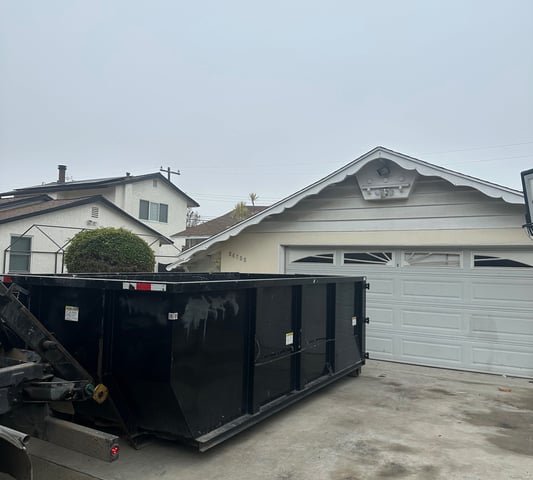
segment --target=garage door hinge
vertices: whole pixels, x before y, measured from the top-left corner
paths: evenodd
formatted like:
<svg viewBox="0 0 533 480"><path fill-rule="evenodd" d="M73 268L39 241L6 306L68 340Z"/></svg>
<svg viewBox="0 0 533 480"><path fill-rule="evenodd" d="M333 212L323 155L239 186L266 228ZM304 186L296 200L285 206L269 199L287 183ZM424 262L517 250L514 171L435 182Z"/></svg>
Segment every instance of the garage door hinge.
<svg viewBox="0 0 533 480"><path fill-rule="evenodd" d="M369 359L370 357L369 353L367 352L364 354L365 358L365 359Z"/></svg>
<svg viewBox="0 0 533 480"><path fill-rule="evenodd" d="M370 321L369 317L365 317L365 318L364 320L367 325L368 323L369 325Z"/></svg>
<svg viewBox="0 0 533 480"><path fill-rule="evenodd" d="M365 288L368 290L370 290L370 283L365 283Z"/></svg>

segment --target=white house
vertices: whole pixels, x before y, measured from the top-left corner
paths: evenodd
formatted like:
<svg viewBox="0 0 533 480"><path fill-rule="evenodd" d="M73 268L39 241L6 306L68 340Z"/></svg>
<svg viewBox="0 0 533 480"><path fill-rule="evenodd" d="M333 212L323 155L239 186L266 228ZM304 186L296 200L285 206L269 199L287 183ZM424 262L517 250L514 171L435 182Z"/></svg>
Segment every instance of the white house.
<svg viewBox="0 0 533 480"><path fill-rule="evenodd" d="M366 276L370 284L367 307L371 322L368 327L367 346L372 357L426 365L533 377L533 243L522 230L525 206L521 192L445 169L382 147L377 147L337 171L244 221L183 252L172 266L185 265L190 270L332 274Z"/></svg>
<svg viewBox="0 0 533 480"><path fill-rule="evenodd" d="M170 239L126 213L104 197L97 195L75 199L53 199L45 195L0 199L0 247L2 254L2 273L26 272L33 273L60 273L64 271L63 256L70 240L78 231L103 226L112 226L118 228L124 228L140 236L153 248L157 260L161 261L161 246L173 245Z"/></svg>
<svg viewBox="0 0 533 480"><path fill-rule="evenodd" d="M19 269L30 268L31 273L49 273L62 271L62 255L68 241L76 232L82 229L112 226L126 228L144 237L153 248L158 263L164 265L174 260L181 249L181 244L176 245L168 236L176 231L185 228L187 208L199 205L159 173L135 176L128 174L118 177L78 181L65 181L66 166L60 165L58 180L51 183L0 193L0 247L3 253L4 273L16 266L13 260L13 250L23 249L31 260L31 268L22 259L22 253L18 252ZM13 244L14 239L22 235L27 238L18 240ZM56 257L55 262L51 262L52 255Z"/></svg>
<svg viewBox="0 0 533 480"><path fill-rule="evenodd" d="M128 173L124 176L76 181L66 181L66 166L58 165L58 181L35 186L19 188L9 192L0 193L0 196L9 195L17 196L32 194L46 194L55 199L64 199L77 198L95 195L101 195L132 216L168 237L177 231L185 229L187 208L200 206L196 202L177 187L169 180L159 173L154 173L134 176Z"/></svg>

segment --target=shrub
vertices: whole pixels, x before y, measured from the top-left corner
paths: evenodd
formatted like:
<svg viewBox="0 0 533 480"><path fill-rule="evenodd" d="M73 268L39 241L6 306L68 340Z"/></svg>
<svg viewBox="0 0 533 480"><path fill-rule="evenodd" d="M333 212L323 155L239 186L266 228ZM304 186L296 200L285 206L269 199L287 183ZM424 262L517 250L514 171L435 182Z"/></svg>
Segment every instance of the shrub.
<svg viewBox="0 0 533 480"><path fill-rule="evenodd" d="M148 244L135 234L125 229L109 227L82 231L75 235L65 253L65 263L69 273L118 272L153 272L155 263L154 253Z"/></svg>

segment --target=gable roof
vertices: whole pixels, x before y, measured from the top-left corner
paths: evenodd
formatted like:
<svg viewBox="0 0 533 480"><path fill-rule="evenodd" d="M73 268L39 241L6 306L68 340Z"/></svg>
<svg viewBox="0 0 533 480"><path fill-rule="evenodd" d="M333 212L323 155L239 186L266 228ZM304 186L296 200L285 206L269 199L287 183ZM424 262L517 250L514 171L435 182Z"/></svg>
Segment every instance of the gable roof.
<svg viewBox="0 0 533 480"><path fill-rule="evenodd" d="M188 207L198 207L199 204L177 187L170 181L158 172L154 173L134 176L133 175L76 181L60 182L53 182L35 186L19 188L8 192L0 193L0 196L9 195L14 195L16 196L28 194L64 191L83 190L111 187L124 184L133 183L150 179L156 179L163 182L171 188L177 193L186 199Z"/></svg>
<svg viewBox="0 0 533 480"><path fill-rule="evenodd" d="M172 235L170 237L191 238L207 238L221 232L243 220L236 219L233 215L233 210L223 215L195 226L189 227L182 231ZM246 206L248 213L246 218L251 216L268 208L267 206Z"/></svg>
<svg viewBox="0 0 533 480"><path fill-rule="evenodd" d="M173 241L129 214L101 195L95 195L93 196L71 199L54 200L49 197L37 203L28 203L21 205L16 204L9 208L0 209L0 225L45 214L92 203L101 203L119 213L160 238L163 243L170 244L174 243Z"/></svg>
<svg viewBox="0 0 533 480"><path fill-rule="evenodd" d="M339 183L358 172L361 168L372 161L380 159L387 159L392 161L407 170L414 170L424 176L437 176L449 182L455 186L463 186L470 187L492 198L500 198L510 204L522 204L524 200L522 192L444 168L386 148L378 146L323 178L312 184L283 199L259 213L215 235L178 255L178 260L166 268L170 270L188 261L194 256L206 250L217 243L223 242L237 235L246 228L259 223L267 217L278 214L294 206L308 196L317 194L328 186Z"/></svg>

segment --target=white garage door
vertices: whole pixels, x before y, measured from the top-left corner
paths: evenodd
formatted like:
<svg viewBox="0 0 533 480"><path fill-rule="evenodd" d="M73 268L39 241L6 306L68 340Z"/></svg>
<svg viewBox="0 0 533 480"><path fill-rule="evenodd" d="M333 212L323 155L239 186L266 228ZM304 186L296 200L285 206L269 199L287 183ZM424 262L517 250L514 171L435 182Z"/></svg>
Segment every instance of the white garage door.
<svg viewBox="0 0 533 480"><path fill-rule="evenodd" d="M370 284L367 300L367 311L370 321L367 330L367 350L373 358L465 370L533 377L533 250L500 251L443 249L438 251L405 250L393 249L367 250L344 248L287 247L285 253L286 273L312 273L366 276Z"/></svg>

